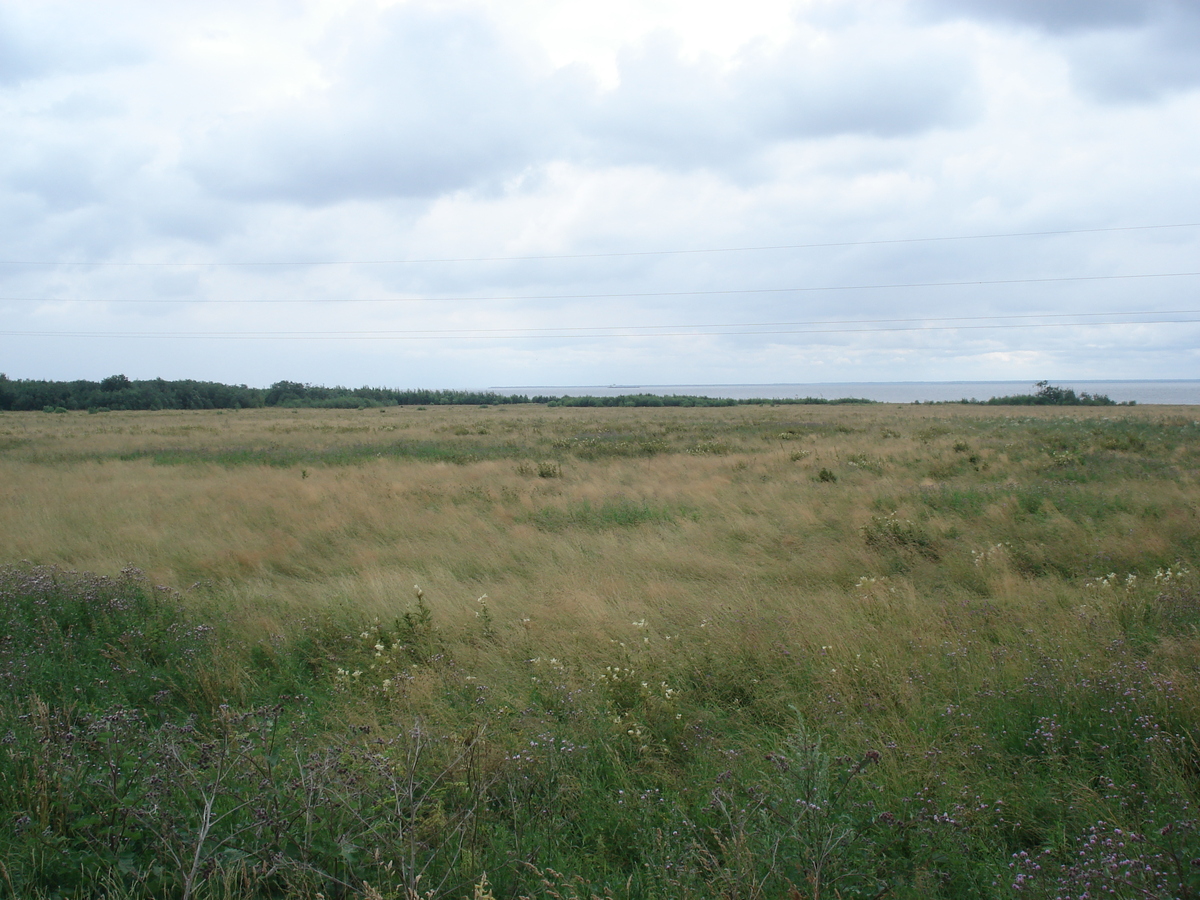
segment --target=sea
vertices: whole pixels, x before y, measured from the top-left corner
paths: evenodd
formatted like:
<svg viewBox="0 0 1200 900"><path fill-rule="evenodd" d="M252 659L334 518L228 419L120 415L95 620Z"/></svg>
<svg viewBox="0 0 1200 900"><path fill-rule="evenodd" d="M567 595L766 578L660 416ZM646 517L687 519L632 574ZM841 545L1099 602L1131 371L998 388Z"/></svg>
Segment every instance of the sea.
<svg viewBox="0 0 1200 900"><path fill-rule="evenodd" d="M858 398L891 403L954 401L965 399L986 400L992 397L1036 393L1037 387L1029 381L967 381L915 382L836 382L812 383L678 385L628 384L553 386L499 386L486 389L497 393L551 396L616 396L628 394L683 395L741 399L755 398L780 399L813 397L827 399ZM1135 402L1139 405L1200 405L1200 379L1194 380L1140 380L1094 381L1052 380L1054 386L1097 395L1105 395L1117 402Z"/></svg>

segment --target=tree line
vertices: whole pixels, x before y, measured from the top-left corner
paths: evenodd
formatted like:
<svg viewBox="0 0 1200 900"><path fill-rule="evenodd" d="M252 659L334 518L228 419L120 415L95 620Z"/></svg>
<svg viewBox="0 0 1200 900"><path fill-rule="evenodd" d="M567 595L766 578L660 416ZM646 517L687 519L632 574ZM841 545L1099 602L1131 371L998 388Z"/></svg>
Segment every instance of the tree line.
<svg viewBox="0 0 1200 900"><path fill-rule="evenodd" d="M365 408L398 405L486 405L531 402L530 398L519 395L504 396L493 392L445 390L328 387L281 380L266 388L190 380L132 380L124 375L113 375L98 382L86 380L60 381L11 379L0 373L0 410L92 411L233 409L271 407ZM543 402L549 398L536 398Z"/></svg>
<svg viewBox="0 0 1200 900"><path fill-rule="evenodd" d="M606 407L704 407L746 405L868 403L872 401L854 398L828 400L821 398L783 399L739 399L673 395L635 394L615 396L551 396L515 394L506 395L488 391L412 389L369 387L324 386L281 380L266 388L188 380L132 380L124 375L114 375L99 381L53 381L26 379L13 380L0 373L0 410L23 411L75 411L236 409L270 407L301 408L369 408L400 405L429 406L454 405L488 405L542 403L553 406Z"/></svg>
<svg viewBox="0 0 1200 900"><path fill-rule="evenodd" d="M861 398L720 398L685 395L632 394L613 396L551 396L514 394L504 395L492 391L331 387L281 380L266 388L190 380L132 380L122 374L96 380L55 381L9 378L0 372L0 410L61 412L74 411L236 409L270 407L301 408L369 408L389 406L491 405L535 403L571 407L707 407L749 405L823 405L864 404L875 402ZM960 402L1002 405L1118 405L1107 396L1061 388L1041 380L1035 393Z"/></svg>

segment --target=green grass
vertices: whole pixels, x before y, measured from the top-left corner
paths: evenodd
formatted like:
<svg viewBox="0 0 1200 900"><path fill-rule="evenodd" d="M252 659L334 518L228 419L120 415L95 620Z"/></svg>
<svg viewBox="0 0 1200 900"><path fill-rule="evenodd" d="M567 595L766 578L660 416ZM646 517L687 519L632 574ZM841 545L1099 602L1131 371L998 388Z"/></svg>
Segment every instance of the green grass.
<svg viewBox="0 0 1200 900"><path fill-rule="evenodd" d="M500 446L477 446L463 442L399 442L384 444L367 444L340 446L325 449L277 447L232 448L226 449L190 448L146 449L104 456L98 455L58 456L52 462L100 461L107 458L128 461L147 459L158 465L184 465L207 464L226 466L250 466L265 465L284 468L306 465L349 466L376 459L414 460L432 462L445 462L462 465L489 459L511 459L521 456L517 449Z"/></svg>
<svg viewBox="0 0 1200 900"><path fill-rule="evenodd" d="M617 528L629 528L648 524L675 525L681 517L694 518L695 514L685 509L676 509L647 502L618 498L594 505L588 501L571 504L565 507L545 507L531 514L529 518L541 530L552 532L573 528L595 531Z"/></svg>
<svg viewBox="0 0 1200 900"><path fill-rule="evenodd" d="M0 897L400 898L845 898L1198 897L1200 840L1200 602L1197 427L1175 413L1106 408L997 415L995 407L844 407L806 423L795 409L439 409L398 413L242 413L230 417L40 416L3 422L19 432L0 456L11 484L1 533L13 544L32 528L69 564L90 548L163 566L177 587L162 590L132 569L109 577L13 561L0 571Z"/></svg>

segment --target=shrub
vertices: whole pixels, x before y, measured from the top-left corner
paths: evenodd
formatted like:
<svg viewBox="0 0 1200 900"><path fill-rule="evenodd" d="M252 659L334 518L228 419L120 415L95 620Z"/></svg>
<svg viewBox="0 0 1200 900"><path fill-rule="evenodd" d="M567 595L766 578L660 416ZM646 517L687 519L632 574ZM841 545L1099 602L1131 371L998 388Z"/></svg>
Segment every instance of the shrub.
<svg viewBox="0 0 1200 900"><path fill-rule="evenodd" d="M882 516L872 516L870 522L862 527L862 532L867 545L879 549L916 553L934 561L938 558L938 553L931 538L920 526L908 519L900 519L895 512Z"/></svg>

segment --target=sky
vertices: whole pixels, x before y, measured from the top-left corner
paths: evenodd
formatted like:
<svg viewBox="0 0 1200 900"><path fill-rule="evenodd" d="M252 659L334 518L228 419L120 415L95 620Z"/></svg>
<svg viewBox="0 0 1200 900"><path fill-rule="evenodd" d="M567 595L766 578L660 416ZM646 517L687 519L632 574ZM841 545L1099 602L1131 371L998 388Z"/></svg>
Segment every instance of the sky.
<svg viewBox="0 0 1200 900"><path fill-rule="evenodd" d="M582 0L78 2L5 0L0 9L0 370L13 379L188 378L264 386L282 379L327 385L452 388L554 385L762 384L874 381L1200 378L1200 5L1193 0Z"/></svg>

